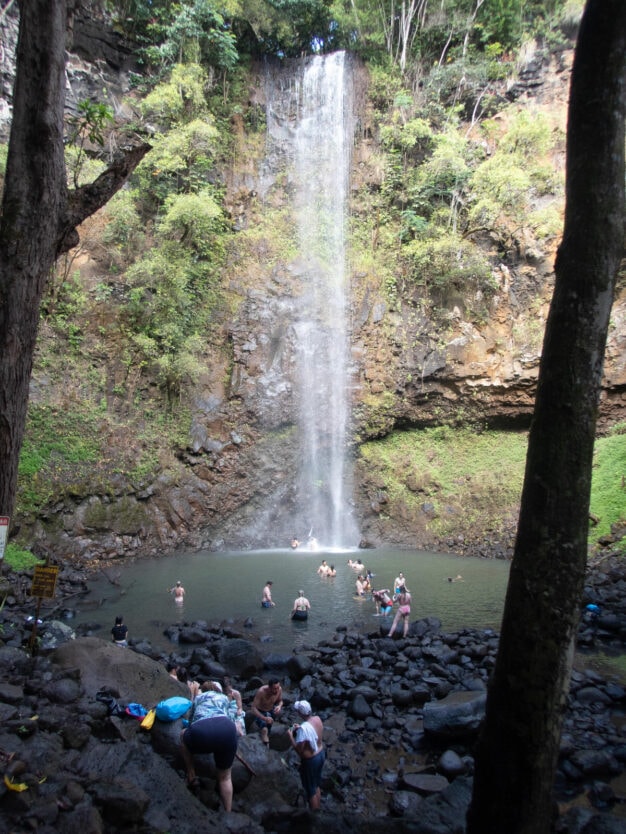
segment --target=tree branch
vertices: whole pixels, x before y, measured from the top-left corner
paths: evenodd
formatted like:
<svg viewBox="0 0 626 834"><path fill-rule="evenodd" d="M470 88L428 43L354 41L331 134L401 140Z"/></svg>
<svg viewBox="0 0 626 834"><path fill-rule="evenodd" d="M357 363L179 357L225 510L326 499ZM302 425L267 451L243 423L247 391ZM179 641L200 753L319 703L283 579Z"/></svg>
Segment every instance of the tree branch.
<svg viewBox="0 0 626 834"><path fill-rule="evenodd" d="M60 223L58 241L57 256L76 246L79 240L77 228L84 220L92 215L109 201L112 197L126 182L137 166L152 146L147 143L141 143L120 155L94 182L69 192L67 203L67 210Z"/></svg>

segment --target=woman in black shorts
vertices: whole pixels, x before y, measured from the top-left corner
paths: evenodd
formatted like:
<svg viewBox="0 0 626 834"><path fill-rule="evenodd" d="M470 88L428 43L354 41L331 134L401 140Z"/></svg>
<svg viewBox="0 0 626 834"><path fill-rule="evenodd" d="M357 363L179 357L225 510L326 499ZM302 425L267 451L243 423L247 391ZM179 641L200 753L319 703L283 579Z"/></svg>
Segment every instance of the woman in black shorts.
<svg viewBox="0 0 626 834"><path fill-rule="evenodd" d="M224 807L227 812L231 811L233 792L231 769L236 754L238 741L235 723L226 715L230 699L218 691L203 691L194 700L193 712L190 725L181 735L181 748L187 771L188 784L193 787L199 785L193 762L193 754L213 754L217 771L218 787Z"/></svg>

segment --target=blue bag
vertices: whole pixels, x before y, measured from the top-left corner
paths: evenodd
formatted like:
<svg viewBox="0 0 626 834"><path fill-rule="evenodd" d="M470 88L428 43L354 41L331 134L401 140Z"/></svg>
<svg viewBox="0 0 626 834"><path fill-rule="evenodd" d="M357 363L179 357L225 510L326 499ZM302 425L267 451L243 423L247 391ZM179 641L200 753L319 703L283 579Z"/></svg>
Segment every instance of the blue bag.
<svg viewBox="0 0 626 834"><path fill-rule="evenodd" d="M125 713L127 716L132 717L138 719L143 719L146 715L148 711L145 707L138 703L132 702L126 706Z"/></svg>
<svg viewBox="0 0 626 834"><path fill-rule="evenodd" d="M192 701L180 696L174 696L158 703L156 707L156 718L161 721L167 722L176 720L180 718L189 710L192 705Z"/></svg>

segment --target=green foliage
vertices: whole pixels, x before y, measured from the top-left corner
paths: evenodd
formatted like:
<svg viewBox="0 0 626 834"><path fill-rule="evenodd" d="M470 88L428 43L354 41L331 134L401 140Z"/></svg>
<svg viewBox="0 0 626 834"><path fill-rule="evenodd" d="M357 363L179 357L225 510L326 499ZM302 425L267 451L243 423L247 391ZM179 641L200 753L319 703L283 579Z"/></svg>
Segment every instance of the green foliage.
<svg viewBox="0 0 626 834"><path fill-rule="evenodd" d="M495 80L507 76L512 70L512 64L502 62L476 50L471 50L466 54L456 55L452 49L449 54L449 61L431 69L424 81L424 90L432 108L434 103L438 103L447 109L454 108L468 121L493 115L502 108L501 99L496 98L491 91Z"/></svg>
<svg viewBox="0 0 626 834"><path fill-rule="evenodd" d="M64 149L64 154L67 176L68 187L72 188L77 188L81 186L92 182L105 170L106 166L102 160L86 155L82 149L76 146L68 145Z"/></svg>
<svg viewBox="0 0 626 834"><path fill-rule="evenodd" d="M519 41L523 30L523 4L522 0L486 0L478 13L483 26L483 40L488 41L496 41L508 48L515 46Z"/></svg>
<svg viewBox="0 0 626 834"><path fill-rule="evenodd" d="M471 171L468 162L469 145L465 138L454 130L449 130L434 137L434 149L431 155L416 172L411 199L414 208L421 214L430 215L433 205L442 204L451 205L453 198L461 193L470 177Z"/></svg>
<svg viewBox="0 0 626 834"><path fill-rule="evenodd" d="M395 432L381 439L362 444L359 451L362 463L391 497L394 505L400 508L405 523L412 518L417 527L425 500L434 505L438 515L433 524L439 535L446 536L458 529L458 518L462 517L465 534L485 536L486 531L498 531L504 523L508 510L514 514L519 501L523 479L527 442L526 433L478 432L469 428L461 429L442 426L432 429ZM445 507L452 508L452 515L441 511Z"/></svg>
<svg viewBox="0 0 626 834"><path fill-rule="evenodd" d="M528 225L536 239L540 241L557 238L561 235L563 226L563 217L558 205L552 202L551 204L540 209L530 212L527 219Z"/></svg>
<svg viewBox="0 0 626 834"><path fill-rule="evenodd" d="M88 100L83 100L77 104L77 115L67 117L66 122L69 129L68 140L71 144L83 145L87 140L102 147L104 143L104 132L107 124L113 123L113 113L109 106L102 103L92 102Z"/></svg>
<svg viewBox="0 0 626 834"><path fill-rule="evenodd" d="M398 96L404 89L404 82L398 68L394 65L386 63L384 64L375 64L370 67L370 81L368 91L369 98L376 109L384 113L392 107Z"/></svg>
<svg viewBox="0 0 626 834"><path fill-rule="evenodd" d="M547 237L557 232L561 225L556 208L533 211L532 202L541 196L558 194L559 188L552 167L544 160L554 141L549 122L540 114L521 111L511 120L508 130L497 145L495 152L476 168L468 185L470 194L469 200L468 223L471 229L498 230L502 238L514 231L525 228L537 230L538 237Z"/></svg>
<svg viewBox="0 0 626 834"><path fill-rule="evenodd" d="M411 209L406 209L401 213L402 221L402 229L400 233L401 240L405 241L413 239L418 236L425 234L428 228L428 221L423 217L417 214Z"/></svg>
<svg viewBox="0 0 626 834"><path fill-rule="evenodd" d="M171 66L175 63L187 63L192 62L223 70L232 69L238 59L235 36L230 29L227 20L215 4L209 0L188 0L171 5L172 18L162 24L156 23L157 42L152 46L146 48L145 55L149 63L163 67Z"/></svg>
<svg viewBox="0 0 626 834"><path fill-rule="evenodd" d="M215 206L209 198L204 215L192 222L189 213L191 206L187 199L175 198L170 204L171 214L167 213L162 223L165 234L183 234L180 240L163 240L161 245L131 267L126 274L131 289L125 313L130 329L132 341L141 364L154 375L167 394L170 403L180 395L183 386L194 382L200 372L199 357L204 346L200 335L207 325L211 310L218 300L213 281L214 270L217 265L201 258L207 244L202 238L203 229L212 229L216 219ZM201 206L201 197L192 200L194 205Z"/></svg>
<svg viewBox="0 0 626 834"><path fill-rule="evenodd" d="M497 154L482 165L472 176L472 206L468 216L471 228L490 229L495 227L502 215L515 215L521 219L525 214L532 182L530 170L522 165L515 164L515 159Z"/></svg>
<svg viewBox="0 0 626 834"><path fill-rule="evenodd" d="M169 240L175 240L182 245L192 250L194 254L204 258L210 258L216 248L215 235L222 229L222 210L209 189L205 189L197 194L187 194L171 195L165 202L165 214L158 226L158 233Z"/></svg>
<svg viewBox="0 0 626 834"><path fill-rule="evenodd" d="M31 570L35 565L44 564L43 560L34 555L31 551L27 550L12 542L8 542L5 549L4 561L11 570L18 572Z"/></svg>
<svg viewBox="0 0 626 834"><path fill-rule="evenodd" d="M55 492L55 478L65 478L75 465L85 464L90 465L98 460L100 449L98 416L84 409L71 409L67 406L61 409L48 405L30 405L24 440L20 457L18 473L19 486L17 500L17 511L27 513L35 511L53 497Z"/></svg>
<svg viewBox="0 0 626 834"><path fill-rule="evenodd" d="M50 281L41 306L41 315L49 320L50 324L55 331L65 337L69 346L74 350L78 350L83 340L83 333L80 322L80 317L86 307L87 300L80 273L76 270L65 276L58 282Z"/></svg>
<svg viewBox="0 0 626 834"><path fill-rule="evenodd" d="M433 132L428 122L422 118L410 118L406 122L397 117L392 122L380 126L380 137L382 145L390 149L396 149L402 152L405 162L410 159L418 162L433 146L435 139Z"/></svg>
<svg viewBox="0 0 626 834"><path fill-rule="evenodd" d="M158 25L160 21L168 20L171 16L171 0L105 0L106 9L111 14L113 21L117 28L132 39L139 43L151 42L154 33L159 31Z"/></svg>
<svg viewBox="0 0 626 834"><path fill-rule="evenodd" d="M404 252L411 259L413 280L417 283L426 285L431 291L434 297L444 303L451 293L462 294L470 298L478 293L487 298L492 296L496 289L488 259L471 242L463 239L458 234L430 228L430 234L410 242L404 247Z"/></svg>
<svg viewBox="0 0 626 834"><path fill-rule="evenodd" d="M250 51L257 54L291 57L316 52L327 52L340 47L339 26L330 11L330 3L325 0L244 0L239 0L233 4L238 9L234 13L234 28L243 33L253 31L255 36L253 40L249 37L244 41Z"/></svg>
<svg viewBox="0 0 626 834"><path fill-rule="evenodd" d="M67 146L75 146L78 150L72 169L74 186L78 187L83 168L87 142L100 146L104 146L105 128L114 121L112 111L106 104L83 100L77 104L77 115L67 117L66 122L68 127Z"/></svg>
<svg viewBox="0 0 626 834"><path fill-rule="evenodd" d="M507 131L500 141L498 148L499 153L518 155L525 161L532 161L535 157L544 155L551 149L553 142L551 132L551 126L546 117L539 113L524 109L516 112L514 117L510 120Z"/></svg>
<svg viewBox="0 0 626 834"><path fill-rule="evenodd" d="M171 194L198 192L209 188L207 184L215 165L215 151L220 135L209 117L205 120L195 119L187 124L182 124L154 138L153 149L137 168L137 176L142 197L145 202L144 211L155 212Z"/></svg>
<svg viewBox="0 0 626 834"><path fill-rule="evenodd" d="M136 206L137 192L126 188L117 192L107 204L104 210L108 221L107 225L103 232L102 239L105 244L119 247L130 260L141 245L144 237L144 226Z"/></svg>
<svg viewBox="0 0 626 834"><path fill-rule="evenodd" d="M176 64L172 69L168 79L158 84L141 102L141 108L144 118L151 119L156 119L168 126L183 122L190 122L195 119L206 116L208 112L206 97L206 92L208 88L208 77L205 69L196 63Z"/></svg>
<svg viewBox="0 0 626 834"><path fill-rule="evenodd" d="M0 178L4 178L8 153L8 144L0 143Z"/></svg>
<svg viewBox="0 0 626 834"><path fill-rule="evenodd" d="M590 506L591 513L599 519L599 524L590 528L590 536L597 539L610 533L612 524L626 521L626 432L622 426L621 433L616 432L606 437L597 438L595 445Z"/></svg>

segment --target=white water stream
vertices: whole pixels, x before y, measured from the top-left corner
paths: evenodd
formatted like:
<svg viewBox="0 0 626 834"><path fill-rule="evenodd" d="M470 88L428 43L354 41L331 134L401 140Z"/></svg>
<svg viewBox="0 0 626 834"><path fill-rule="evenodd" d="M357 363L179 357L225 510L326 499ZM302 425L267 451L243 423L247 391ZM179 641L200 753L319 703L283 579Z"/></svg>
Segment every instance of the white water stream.
<svg viewBox="0 0 626 834"><path fill-rule="evenodd" d="M355 547L360 539L352 512L352 471L349 444L351 411L350 392L350 338L347 308L348 303L347 222L351 149L354 135L352 76L350 60L343 51L324 56L315 56L300 63L295 78L291 72L279 90L275 84L268 95L268 137L280 145L287 163L287 192L291 195L300 289L291 326L294 346L294 400L296 404L299 451L296 467L293 530L300 536L312 536L325 547Z"/></svg>

